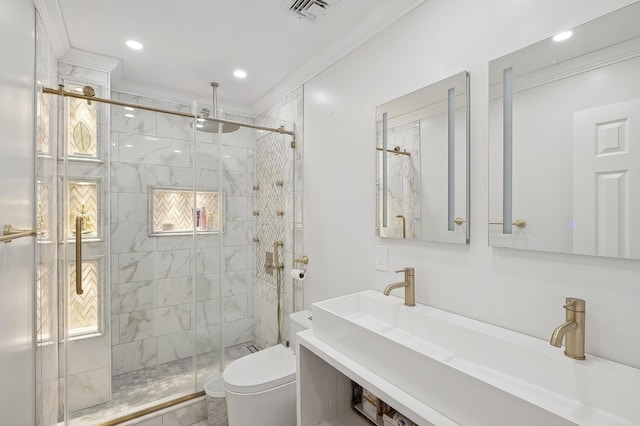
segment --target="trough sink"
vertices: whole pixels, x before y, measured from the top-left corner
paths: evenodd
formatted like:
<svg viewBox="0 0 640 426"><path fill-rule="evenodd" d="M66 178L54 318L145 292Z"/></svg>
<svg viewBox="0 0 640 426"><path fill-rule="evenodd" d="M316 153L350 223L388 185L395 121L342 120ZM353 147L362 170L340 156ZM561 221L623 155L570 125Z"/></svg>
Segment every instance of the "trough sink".
<svg viewBox="0 0 640 426"><path fill-rule="evenodd" d="M405 306L402 299L371 290L313 303L314 336L439 412L463 425L517 426L586 425L601 426L640 425L640 370L635 368L590 355L582 362L563 356L563 351L542 340L423 305Z"/></svg>

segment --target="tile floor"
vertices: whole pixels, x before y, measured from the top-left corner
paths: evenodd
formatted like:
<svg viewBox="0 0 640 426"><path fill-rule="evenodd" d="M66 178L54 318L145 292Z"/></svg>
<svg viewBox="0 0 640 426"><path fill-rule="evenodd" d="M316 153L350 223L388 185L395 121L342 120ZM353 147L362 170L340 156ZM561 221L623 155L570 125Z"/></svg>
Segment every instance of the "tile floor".
<svg viewBox="0 0 640 426"><path fill-rule="evenodd" d="M158 402L193 393L194 384L193 361L190 357L175 361L112 377L112 398L110 402L74 412L69 423L74 426L94 425L103 421L120 417L135 411L146 405L153 405ZM220 371L218 352L208 352L197 357L197 389L202 391L204 382L215 373ZM225 366L236 359L254 352L258 349L254 342L246 342L225 349Z"/></svg>

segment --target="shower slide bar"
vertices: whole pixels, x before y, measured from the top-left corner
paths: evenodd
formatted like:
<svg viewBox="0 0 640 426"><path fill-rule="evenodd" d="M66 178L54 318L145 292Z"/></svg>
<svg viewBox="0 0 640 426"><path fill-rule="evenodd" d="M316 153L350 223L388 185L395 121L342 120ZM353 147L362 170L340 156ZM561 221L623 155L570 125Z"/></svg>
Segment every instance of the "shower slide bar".
<svg viewBox="0 0 640 426"><path fill-rule="evenodd" d="M3 234L0 238L0 242L9 243L15 239L31 236L37 236L37 231L33 229L29 230L17 229L10 225L5 225L4 227Z"/></svg>
<svg viewBox="0 0 640 426"><path fill-rule="evenodd" d="M57 95L63 97L68 97L86 100L89 102L95 101L118 106L129 107L149 111L162 113L195 119L199 118L196 114L174 111L131 103L81 94L67 91L64 90L64 85L59 85L59 89L54 89L46 87L42 88L43 93ZM224 124L235 125L254 129L267 131L295 136L295 132L289 130L285 130L283 125L278 128L274 128L236 121L217 118L207 117L205 120ZM92 93L89 90L84 93ZM90 86L85 86L85 88L90 88Z"/></svg>

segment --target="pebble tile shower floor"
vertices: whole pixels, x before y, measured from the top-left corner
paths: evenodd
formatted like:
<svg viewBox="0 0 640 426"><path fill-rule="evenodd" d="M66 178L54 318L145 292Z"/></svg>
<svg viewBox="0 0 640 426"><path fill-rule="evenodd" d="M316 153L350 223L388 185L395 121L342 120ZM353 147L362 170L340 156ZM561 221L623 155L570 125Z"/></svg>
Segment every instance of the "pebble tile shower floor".
<svg viewBox="0 0 640 426"><path fill-rule="evenodd" d="M193 362L191 358L183 359L112 377L112 398L110 402L74 412L70 424L74 426L94 425L105 419L113 419L132 412L136 408L159 401L177 394L187 394L192 392L193 380L192 370ZM197 368L198 382L201 387L204 382L215 373L219 371L217 352L210 352L197 356ZM257 349L253 341L225 348L225 366L237 359L256 351Z"/></svg>

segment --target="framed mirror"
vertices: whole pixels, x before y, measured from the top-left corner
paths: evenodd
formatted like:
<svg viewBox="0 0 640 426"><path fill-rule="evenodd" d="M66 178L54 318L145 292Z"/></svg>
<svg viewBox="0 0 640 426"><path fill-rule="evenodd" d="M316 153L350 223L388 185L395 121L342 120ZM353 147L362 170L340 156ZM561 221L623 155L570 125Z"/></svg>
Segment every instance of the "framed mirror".
<svg viewBox="0 0 640 426"><path fill-rule="evenodd" d="M468 191L469 145L469 73L462 72L376 107L377 209L376 234L381 237L465 244L469 242L469 195Z"/></svg>
<svg viewBox="0 0 640 426"><path fill-rule="evenodd" d="M490 62L489 141L489 243L493 246L611 257L640 259L640 228L632 219L640 217L640 77L640 2L634 4Z"/></svg>

